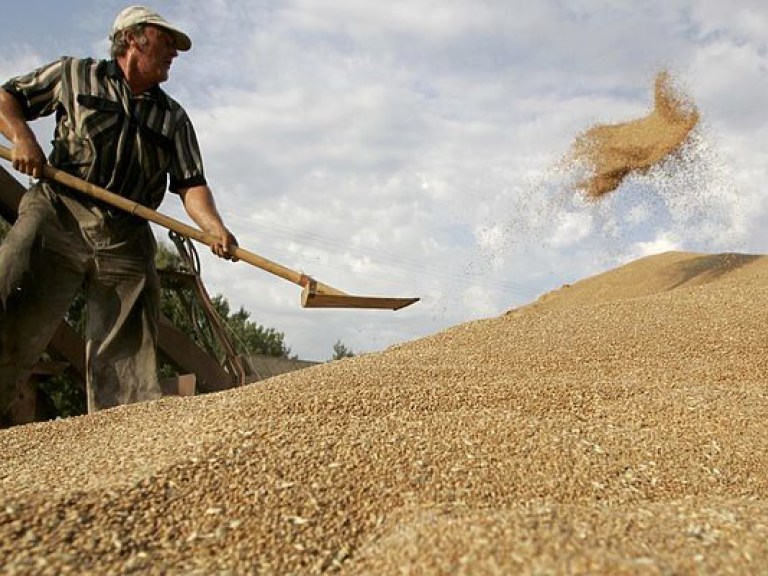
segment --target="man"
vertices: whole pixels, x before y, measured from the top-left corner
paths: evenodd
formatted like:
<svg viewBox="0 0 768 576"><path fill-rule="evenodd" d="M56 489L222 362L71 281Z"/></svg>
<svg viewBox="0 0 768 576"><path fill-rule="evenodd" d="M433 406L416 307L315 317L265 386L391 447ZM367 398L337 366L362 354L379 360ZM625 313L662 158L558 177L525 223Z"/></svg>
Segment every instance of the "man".
<svg viewBox="0 0 768 576"><path fill-rule="evenodd" d="M158 398L161 394L156 373L156 350L159 309L159 285L154 263L156 244L149 223L52 182L37 182L21 199L18 219L0 248L0 418L6 413L18 382L25 382L76 294L84 287L87 300L86 347L86 375L88 411ZM200 228L219 240L210 246L216 255L231 260L236 241L221 219L206 181L194 129L183 108L158 86L168 78L170 66L180 51L189 51L192 43L186 34L146 7L135 6L124 9L116 18L110 38L112 60L64 58L6 83L0 90L0 131L12 144L13 168L38 178L47 160L27 121L56 113L56 129L49 164L154 209L161 203L167 186L179 195L189 216Z"/></svg>

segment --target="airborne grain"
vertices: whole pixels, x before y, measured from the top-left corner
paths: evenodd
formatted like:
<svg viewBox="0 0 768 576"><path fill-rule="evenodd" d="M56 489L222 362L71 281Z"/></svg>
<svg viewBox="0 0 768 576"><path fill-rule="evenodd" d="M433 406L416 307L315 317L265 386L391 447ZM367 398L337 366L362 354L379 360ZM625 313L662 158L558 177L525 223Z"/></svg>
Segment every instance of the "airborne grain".
<svg viewBox="0 0 768 576"><path fill-rule="evenodd" d="M687 139L699 120L698 110L691 100L676 89L669 73L665 71L658 74L655 81L653 110L646 117L622 123L596 125L576 138L566 162L576 165L582 165L587 169L588 177L577 186L590 198L597 199L617 189L628 175L644 173L651 168L660 164L682 150Z"/></svg>

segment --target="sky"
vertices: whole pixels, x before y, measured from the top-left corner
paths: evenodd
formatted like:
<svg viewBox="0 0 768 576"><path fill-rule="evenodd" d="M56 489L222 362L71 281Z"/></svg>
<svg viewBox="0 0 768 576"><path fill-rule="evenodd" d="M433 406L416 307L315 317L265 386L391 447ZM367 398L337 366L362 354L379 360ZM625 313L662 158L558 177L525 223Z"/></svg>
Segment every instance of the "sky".
<svg viewBox="0 0 768 576"><path fill-rule="evenodd" d="M765 253L768 233L765 193L768 171L768 7L763 0L568 0L368 0L159 0L149 5L192 36L192 51L179 55L163 88L185 107L195 126L218 207L242 247L353 295L420 297L419 303L398 311L301 308L300 287L243 262L221 262L200 245L203 279L210 294L223 294L233 309L244 308L255 322L283 333L291 354L306 360L329 361L337 341L356 354L375 352L476 320L498 316L563 286L646 256L668 251ZM679 87L698 107L702 118L683 155L646 174L636 175L599 202L588 202L572 186L579 175L562 162L575 138L596 123L618 123L644 116L652 109L654 76L668 69ZM126 3L109 0L31 1L5 4L0 74L3 80L63 56L107 58L110 25ZM160 211L191 224L177 197L168 193ZM53 123L47 118L33 124L42 145L48 146ZM166 233L156 228L158 239L168 243Z"/></svg>

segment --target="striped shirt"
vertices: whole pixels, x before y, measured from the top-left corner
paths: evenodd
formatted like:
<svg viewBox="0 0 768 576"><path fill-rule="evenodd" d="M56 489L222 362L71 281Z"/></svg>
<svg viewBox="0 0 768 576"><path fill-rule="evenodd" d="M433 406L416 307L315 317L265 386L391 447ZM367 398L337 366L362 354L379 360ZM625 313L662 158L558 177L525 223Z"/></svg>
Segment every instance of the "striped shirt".
<svg viewBox="0 0 768 576"><path fill-rule="evenodd" d="M160 205L170 180L170 191L206 183L201 155L193 127L184 109L158 86L134 97L116 60L77 59L65 57L25 75L11 79L3 87L20 103L27 121L56 113L56 128L50 160L51 165L113 192L154 209Z"/></svg>

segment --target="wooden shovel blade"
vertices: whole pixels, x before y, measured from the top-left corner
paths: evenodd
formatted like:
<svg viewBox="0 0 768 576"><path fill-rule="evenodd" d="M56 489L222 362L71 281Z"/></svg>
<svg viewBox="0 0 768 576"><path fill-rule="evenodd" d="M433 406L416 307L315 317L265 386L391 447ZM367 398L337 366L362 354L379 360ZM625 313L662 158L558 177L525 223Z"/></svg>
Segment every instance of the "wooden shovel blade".
<svg viewBox="0 0 768 576"><path fill-rule="evenodd" d="M358 296L346 294L332 294L313 291L308 285L302 292L302 306L305 308L343 308L366 309L387 309L395 311L417 302L419 298L372 297L366 296Z"/></svg>

